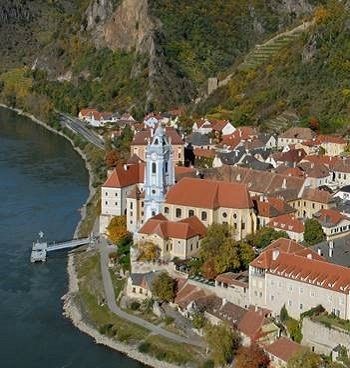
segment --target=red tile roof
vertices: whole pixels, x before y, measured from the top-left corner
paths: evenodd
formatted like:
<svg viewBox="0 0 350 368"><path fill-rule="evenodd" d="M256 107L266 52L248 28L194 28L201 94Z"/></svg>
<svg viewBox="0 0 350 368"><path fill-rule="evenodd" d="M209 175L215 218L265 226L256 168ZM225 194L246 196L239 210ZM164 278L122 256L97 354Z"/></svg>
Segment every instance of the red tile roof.
<svg viewBox="0 0 350 368"><path fill-rule="evenodd" d="M177 222L172 221L168 221L163 215L162 218L156 217L151 218L143 225L139 231L140 234L156 234L163 239L175 238L176 239L189 239L195 236L199 236L201 239L206 233L206 228L198 218L194 216L182 220Z"/></svg>
<svg viewBox="0 0 350 368"><path fill-rule="evenodd" d="M239 182L248 186L249 191L259 193L266 195L269 194L273 196L277 192L281 192L287 190L294 190L297 195L302 188L305 180L304 178L294 177L287 176L266 171L255 170L236 166L225 165L221 167L207 172L207 177L212 177L213 179L226 180L232 182Z"/></svg>
<svg viewBox="0 0 350 368"><path fill-rule="evenodd" d="M326 143L341 144L347 144L347 143L346 139L338 135L319 135L316 139L322 143Z"/></svg>
<svg viewBox="0 0 350 368"><path fill-rule="evenodd" d="M264 350L268 353L281 360L287 363L290 358L291 358L303 349L303 347L299 344L285 337L282 337L265 347L264 346Z"/></svg>
<svg viewBox="0 0 350 368"><path fill-rule="evenodd" d="M290 149L289 151L283 152L277 152L273 154L272 155L276 162L287 162L291 163L296 162L300 162L306 155L304 149Z"/></svg>
<svg viewBox="0 0 350 368"><path fill-rule="evenodd" d="M288 231L296 233L303 233L304 231L304 226L303 222L291 214L285 214L273 218L267 225L269 227L281 230Z"/></svg>
<svg viewBox="0 0 350 368"><path fill-rule="evenodd" d="M320 260L324 260L324 258L318 255L318 253L311 249L303 246L297 242L290 239L281 238L274 241L267 247L264 250L258 257L251 262L251 266L259 268L269 269L272 263L273 251L277 250L280 252L291 254L295 254L301 257L306 257L311 255L312 258Z"/></svg>
<svg viewBox="0 0 350 368"><path fill-rule="evenodd" d="M341 222L343 220L350 220L345 216L335 209L321 209L321 210L317 212L314 216L316 219L322 223L326 224L330 226L335 226Z"/></svg>
<svg viewBox="0 0 350 368"><path fill-rule="evenodd" d="M267 272L286 278L312 284L319 287L339 292L348 295L350 290L350 269L339 265L326 262L322 257L312 250L304 247L294 241L291 247L286 247L288 240L283 240L279 239L266 248L256 259L252 261L250 265L257 268L263 268Z"/></svg>
<svg viewBox="0 0 350 368"><path fill-rule="evenodd" d="M114 169L112 173L103 185L102 187L120 188L135 184L140 183L144 181L144 172L145 164L132 164L130 165L119 165Z"/></svg>
<svg viewBox="0 0 350 368"><path fill-rule="evenodd" d="M295 209L282 199L278 198L262 196L263 197L257 197L253 198L253 202L259 216L271 218L288 213L291 213L297 211Z"/></svg>
<svg viewBox="0 0 350 368"><path fill-rule="evenodd" d="M135 134L135 135L131 145L147 145L148 141L151 137L151 129L147 129L139 131ZM178 132L172 127L165 127L165 131L167 136L171 139L171 144L174 145L184 145L184 142Z"/></svg>
<svg viewBox="0 0 350 368"><path fill-rule="evenodd" d="M328 191L314 188L305 188L301 196L301 199L319 203L328 204L332 202L333 200L332 196Z"/></svg>
<svg viewBox="0 0 350 368"><path fill-rule="evenodd" d="M256 310L252 306L243 316L238 325L238 330L247 336L253 341L257 340L261 332L261 329L265 323L269 313L267 310L261 309Z"/></svg>
<svg viewBox="0 0 350 368"><path fill-rule="evenodd" d="M247 272L243 272L235 273L231 272L227 272L217 276L215 280L218 282L220 282L224 283L228 285L243 287L248 287L248 276Z"/></svg>
<svg viewBox="0 0 350 368"><path fill-rule="evenodd" d="M195 148L194 151L194 153L196 157L213 158L215 157L215 150L211 149L207 149Z"/></svg>
<svg viewBox="0 0 350 368"><path fill-rule="evenodd" d="M252 208L253 204L246 186L242 184L190 178L184 178L170 189L166 197L165 203L207 209L215 209L220 207L233 208Z"/></svg>
<svg viewBox="0 0 350 368"><path fill-rule="evenodd" d="M177 293L175 299L175 304L179 305L182 309L184 309L192 302L207 295L204 290L197 286L193 285L192 285L187 282Z"/></svg>

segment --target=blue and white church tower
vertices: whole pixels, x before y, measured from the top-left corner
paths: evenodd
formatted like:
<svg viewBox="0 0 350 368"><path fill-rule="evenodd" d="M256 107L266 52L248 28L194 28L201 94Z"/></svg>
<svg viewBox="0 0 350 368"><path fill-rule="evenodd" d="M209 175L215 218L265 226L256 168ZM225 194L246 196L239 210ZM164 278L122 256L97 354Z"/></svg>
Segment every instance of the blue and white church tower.
<svg viewBox="0 0 350 368"><path fill-rule="evenodd" d="M159 124L154 134L150 139L149 143L146 149L146 167L144 189L145 194L144 209L144 223L150 218L162 212L166 193L171 186L175 184L175 172L173 162L173 152L171 142L167 136L164 127Z"/></svg>

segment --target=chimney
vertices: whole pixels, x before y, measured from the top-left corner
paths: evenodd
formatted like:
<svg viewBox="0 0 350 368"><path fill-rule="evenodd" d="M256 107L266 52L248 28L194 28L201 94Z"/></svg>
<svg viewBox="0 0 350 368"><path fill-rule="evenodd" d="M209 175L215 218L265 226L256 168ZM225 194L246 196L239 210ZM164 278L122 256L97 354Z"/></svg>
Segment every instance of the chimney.
<svg viewBox="0 0 350 368"><path fill-rule="evenodd" d="M128 165L126 164L123 165L124 171L127 171L128 169Z"/></svg>
<svg viewBox="0 0 350 368"><path fill-rule="evenodd" d="M310 252L308 255L307 253L307 258L310 259L312 259L312 254Z"/></svg>
<svg viewBox="0 0 350 368"><path fill-rule="evenodd" d="M273 249L272 258L274 261L279 257L279 253L280 253L278 249L275 249L274 251Z"/></svg>
<svg viewBox="0 0 350 368"><path fill-rule="evenodd" d="M150 136L153 137L154 133L154 131L152 127L150 130Z"/></svg>
<svg viewBox="0 0 350 368"><path fill-rule="evenodd" d="M333 256L334 242L335 241L331 240L329 242L329 258L332 258Z"/></svg>
<svg viewBox="0 0 350 368"><path fill-rule="evenodd" d="M317 252L319 256L322 256L322 253L321 248L318 247Z"/></svg>
<svg viewBox="0 0 350 368"><path fill-rule="evenodd" d="M283 180L282 187L282 189L287 189L287 182L285 177Z"/></svg>
<svg viewBox="0 0 350 368"><path fill-rule="evenodd" d="M298 155L300 158L302 153L302 152L299 150Z"/></svg>
<svg viewBox="0 0 350 368"><path fill-rule="evenodd" d="M114 170L112 169L108 169L107 172L107 178L109 178L112 174Z"/></svg>
<svg viewBox="0 0 350 368"><path fill-rule="evenodd" d="M222 301L222 307L224 307L227 303L227 299L225 298L223 298Z"/></svg>

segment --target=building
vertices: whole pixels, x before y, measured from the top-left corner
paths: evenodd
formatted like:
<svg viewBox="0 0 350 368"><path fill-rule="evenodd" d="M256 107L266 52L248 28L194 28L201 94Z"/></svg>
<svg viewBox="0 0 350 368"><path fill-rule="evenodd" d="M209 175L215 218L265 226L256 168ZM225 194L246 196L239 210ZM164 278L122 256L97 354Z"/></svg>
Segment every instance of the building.
<svg viewBox="0 0 350 368"><path fill-rule="evenodd" d="M349 201L350 199L350 185L347 185L342 187L334 194L334 198L335 197L339 198L344 201Z"/></svg>
<svg viewBox="0 0 350 368"><path fill-rule="evenodd" d="M104 233L112 217L126 215L127 198L134 189L137 184L143 186L145 164L133 164L129 165L125 164L126 165L118 165L114 170L110 171L106 181L101 188L101 205L100 228L100 233Z"/></svg>
<svg viewBox="0 0 350 368"><path fill-rule="evenodd" d="M152 141L155 130L153 128L149 128L136 132L131 145L131 155L135 154L139 157L144 161L146 161L146 153L147 145ZM165 135L167 136L168 142L172 147L173 153L173 163L175 164L179 162L184 163L184 141L178 133L173 127L165 127Z"/></svg>
<svg viewBox="0 0 350 368"><path fill-rule="evenodd" d="M314 214L314 218L321 224L323 230L326 235L327 240L332 239L343 236L350 231L350 219L346 216L341 213L336 209L322 209Z"/></svg>
<svg viewBox="0 0 350 368"><path fill-rule="evenodd" d="M172 221L168 221L163 215L158 215L147 220L134 237L134 242L140 243L145 242L150 242L158 246L160 253L160 259L169 261L175 258L186 259L196 256L198 254L201 240L206 235L206 228L198 218L194 216L176 222Z"/></svg>
<svg viewBox="0 0 350 368"><path fill-rule="evenodd" d="M160 275L162 271L154 271L156 272L140 273L132 273L127 280L126 290L126 294L129 298L136 299L141 301L143 300L152 298L152 284L156 277Z"/></svg>
<svg viewBox="0 0 350 368"><path fill-rule="evenodd" d="M246 185L242 184L200 179L184 178L169 190L166 196L163 214L171 221L177 221L190 216L197 216L206 227L214 223L226 223L234 227L236 239L242 239L256 230L257 226L257 221L253 206L253 204Z"/></svg>
<svg viewBox="0 0 350 368"><path fill-rule="evenodd" d="M272 228L277 231L284 231L288 234L289 238L299 242L302 242L304 239L304 225L302 221L297 218L292 214L285 214L278 216L274 217L267 225L268 227Z"/></svg>
<svg viewBox="0 0 350 368"><path fill-rule="evenodd" d="M296 209L291 206L286 202L282 199L269 196L261 195L253 198L254 207L256 210L258 222L258 228L264 227L269 223L275 218L282 215L295 213Z"/></svg>
<svg viewBox="0 0 350 368"><path fill-rule="evenodd" d="M175 172L173 162L173 148L170 142L170 138L166 135L165 130L161 125L159 125L146 149L146 170L144 188L145 195L144 204L144 221L162 212L165 195L168 191L175 183Z"/></svg>
<svg viewBox="0 0 350 368"><path fill-rule="evenodd" d="M78 117L82 120L87 122L90 125L94 127L101 127L110 122L114 122L118 121L118 116L117 114L113 114L110 112L99 112L98 110L90 108L86 108L88 109L82 109L79 113Z"/></svg>
<svg viewBox="0 0 350 368"><path fill-rule="evenodd" d="M264 346L264 350L270 359L270 368L283 368L287 367L287 364L289 360L300 352L304 349L301 345L285 337L281 337L275 341L271 344L265 347Z"/></svg>
<svg viewBox="0 0 350 368"><path fill-rule="evenodd" d="M260 254L249 266L249 291L251 304L260 307L270 309L274 315L279 315L281 308L285 306L290 316L298 319L300 314L322 304L327 312L332 313L343 319L350 319L350 269L326 262L324 258L310 248L306 248L294 241L281 238L275 241Z"/></svg>
<svg viewBox="0 0 350 368"><path fill-rule="evenodd" d="M310 188L306 187L303 191L301 195L290 203L297 211L297 216L301 218L312 218L315 213L322 209L329 209L335 207L336 204L332 196L328 191L319 189Z"/></svg>
<svg viewBox="0 0 350 368"><path fill-rule="evenodd" d="M254 343L262 344L264 345L269 344L276 339L279 333L279 329L274 323L271 318L271 311L263 308L259 308L251 306L246 312L240 320L237 327L242 337L242 346L248 346Z"/></svg>
<svg viewBox="0 0 350 368"><path fill-rule="evenodd" d="M195 132L202 134L218 133L224 136L225 135L229 135L234 133L236 129L235 128L229 121L223 120L213 120L203 119L198 122L195 122L192 127L192 131Z"/></svg>
<svg viewBox="0 0 350 368"><path fill-rule="evenodd" d="M283 133L279 135L277 143L279 148L285 147L290 145L294 145L300 143L311 140L316 136L315 132L308 128L296 127L292 127Z"/></svg>

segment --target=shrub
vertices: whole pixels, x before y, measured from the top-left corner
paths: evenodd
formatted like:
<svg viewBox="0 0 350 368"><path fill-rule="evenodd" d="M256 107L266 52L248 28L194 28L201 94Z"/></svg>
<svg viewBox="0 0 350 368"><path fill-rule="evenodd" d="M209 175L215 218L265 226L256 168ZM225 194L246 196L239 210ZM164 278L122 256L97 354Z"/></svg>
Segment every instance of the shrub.
<svg viewBox="0 0 350 368"><path fill-rule="evenodd" d="M134 311L138 310L140 307L140 303L136 301L133 301L130 306L130 309Z"/></svg>

